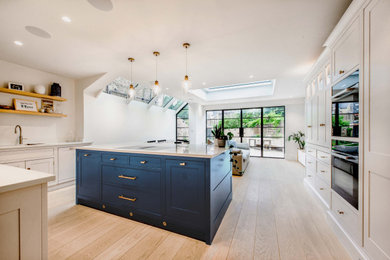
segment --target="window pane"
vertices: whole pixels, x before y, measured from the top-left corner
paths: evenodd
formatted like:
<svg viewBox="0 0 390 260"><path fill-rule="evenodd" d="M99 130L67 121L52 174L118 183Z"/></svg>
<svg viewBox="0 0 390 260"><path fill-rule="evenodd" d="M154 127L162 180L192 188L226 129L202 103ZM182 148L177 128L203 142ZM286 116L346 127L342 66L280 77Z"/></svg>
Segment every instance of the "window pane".
<svg viewBox="0 0 390 260"><path fill-rule="evenodd" d="M189 125L188 108L189 110L188 103L187 105L183 107L180 111L177 112L176 117L176 140L189 140Z"/></svg>

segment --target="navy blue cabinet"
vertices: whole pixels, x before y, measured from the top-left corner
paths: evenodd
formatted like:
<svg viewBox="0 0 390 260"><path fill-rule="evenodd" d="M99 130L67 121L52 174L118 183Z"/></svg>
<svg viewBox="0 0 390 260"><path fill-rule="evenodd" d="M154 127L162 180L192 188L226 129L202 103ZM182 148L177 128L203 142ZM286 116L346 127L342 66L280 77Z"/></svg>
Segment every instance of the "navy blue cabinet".
<svg viewBox="0 0 390 260"><path fill-rule="evenodd" d="M77 196L83 199L90 199L94 201L100 201L101 197L101 168L100 164L101 160L101 152L79 151L77 154Z"/></svg>
<svg viewBox="0 0 390 260"><path fill-rule="evenodd" d="M231 173L230 155L228 151L214 158L204 158L150 155L86 150L77 150L77 203L96 208L118 215L202 240L210 245L232 198Z"/></svg>
<svg viewBox="0 0 390 260"><path fill-rule="evenodd" d="M202 161L177 160L169 159L166 162L166 215L167 219L176 221L177 222L184 222L181 224L202 225L205 208L205 163Z"/></svg>

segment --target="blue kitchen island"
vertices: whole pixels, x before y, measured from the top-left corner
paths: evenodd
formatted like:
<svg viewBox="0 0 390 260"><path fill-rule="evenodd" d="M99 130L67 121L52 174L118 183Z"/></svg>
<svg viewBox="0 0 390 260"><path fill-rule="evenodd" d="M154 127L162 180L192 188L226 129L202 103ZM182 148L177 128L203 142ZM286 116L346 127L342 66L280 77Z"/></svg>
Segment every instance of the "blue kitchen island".
<svg viewBox="0 0 390 260"><path fill-rule="evenodd" d="M210 245L232 199L231 155L229 150L211 146L163 144L144 144L113 147L103 146L91 146L77 149L76 166L76 197L77 203L171 231L204 241Z"/></svg>

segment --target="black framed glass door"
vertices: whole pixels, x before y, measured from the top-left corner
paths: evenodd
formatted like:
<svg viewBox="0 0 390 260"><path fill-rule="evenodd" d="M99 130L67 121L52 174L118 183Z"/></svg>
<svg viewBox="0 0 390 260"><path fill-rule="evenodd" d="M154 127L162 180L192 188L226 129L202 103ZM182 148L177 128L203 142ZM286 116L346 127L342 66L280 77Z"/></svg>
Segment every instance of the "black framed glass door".
<svg viewBox="0 0 390 260"><path fill-rule="evenodd" d="M284 130L285 122L285 106L279 106L277 107L265 107L238 109L215 110L206 112L206 134L207 140L214 141L211 132L212 128L217 124L222 126L226 135L229 132L233 133L233 139L237 142L249 144L250 152L251 156L259 157L284 158L285 140Z"/></svg>

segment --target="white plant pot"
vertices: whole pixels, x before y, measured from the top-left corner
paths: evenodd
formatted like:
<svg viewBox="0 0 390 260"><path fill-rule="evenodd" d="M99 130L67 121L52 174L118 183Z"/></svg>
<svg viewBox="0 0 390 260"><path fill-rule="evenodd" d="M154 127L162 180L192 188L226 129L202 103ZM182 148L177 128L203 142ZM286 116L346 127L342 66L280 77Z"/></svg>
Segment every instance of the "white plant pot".
<svg viewBox="0 0 390 260"><path fill-rule="evenodd" d="M303 149L297 149L297 158L298 162L300 162L304 167L305 165L305 150Z"/></svg>

